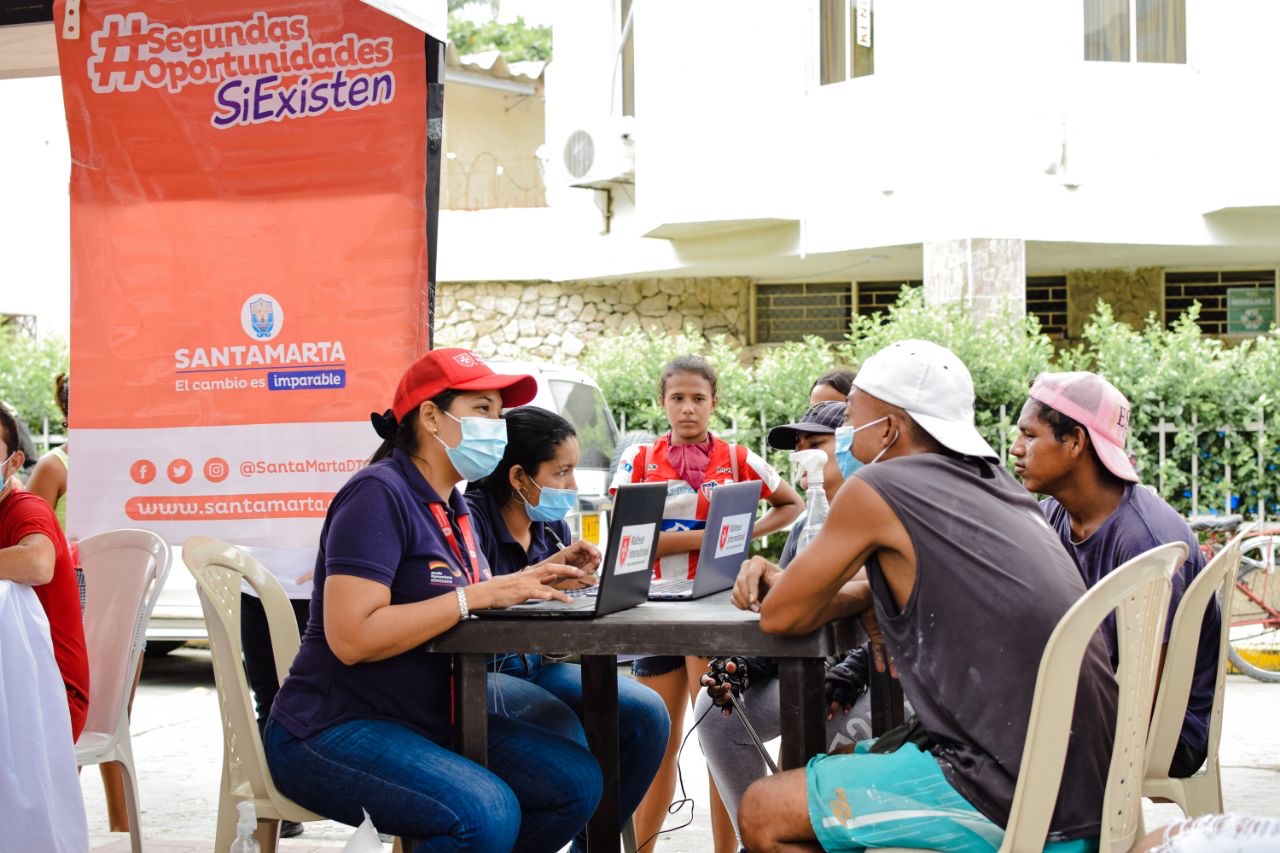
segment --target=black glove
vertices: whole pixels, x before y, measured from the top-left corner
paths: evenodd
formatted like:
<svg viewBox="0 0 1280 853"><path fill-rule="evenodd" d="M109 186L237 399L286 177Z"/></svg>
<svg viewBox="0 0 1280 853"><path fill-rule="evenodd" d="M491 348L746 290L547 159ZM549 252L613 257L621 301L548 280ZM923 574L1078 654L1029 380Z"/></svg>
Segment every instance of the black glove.
<svg viewBox="0 0 1280 853"><path fill-rule="evenodd" d="M829 668L825 675L825 696L828 704L835 702L846 708L852 706L867 689L870 669L870 652L869 645L865 644L850 651L841 662Z"/></svg>
<svg viewBox="0 0 1280 853"><path fill-rule="evenodd" d="M777 672L777 664L772 658L757 657L733 656L726 658L711 658L703 683L707 686L708 694L718 705L727 706L729 701L725 687L736 697L749 688L752 681L775 676Z"/></svg>

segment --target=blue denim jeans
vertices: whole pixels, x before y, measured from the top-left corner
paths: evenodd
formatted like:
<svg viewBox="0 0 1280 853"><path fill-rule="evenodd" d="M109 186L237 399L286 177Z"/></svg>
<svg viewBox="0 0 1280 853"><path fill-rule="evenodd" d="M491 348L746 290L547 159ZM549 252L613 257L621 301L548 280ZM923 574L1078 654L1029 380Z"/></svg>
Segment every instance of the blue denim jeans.
<svg viewBox="0 0 1280 853"><path fill-rule="evenodd" d="M499 674L490 674L489 710L508 718L539 726L585 746L586 740L582 725L583 705L581 668L576 664L546 663L537 655L509 655L496 658L492 666ZM661 763L668 739L670 723L664 703L656 692L630 678L618 677L619 708L620 790L621 822L627 821L645 794ZM575 850L585 849L581 837L574 846Z"/></svg>
<svg viewBox="0 0 1280 853"><path fill-rule="evenodd" d="M267 761L278 789L304 808L349 825L359 825L366 809L378 831L422 840L415 853L442 853L446 851L558 851L571 841L596 808L603 784L597 761L582 746L527 723L489 715L489 769L476 764L400 724L383 720L360 720L339 724L303 740L295 737L275 720L268 721L265 738Z"/></svg>

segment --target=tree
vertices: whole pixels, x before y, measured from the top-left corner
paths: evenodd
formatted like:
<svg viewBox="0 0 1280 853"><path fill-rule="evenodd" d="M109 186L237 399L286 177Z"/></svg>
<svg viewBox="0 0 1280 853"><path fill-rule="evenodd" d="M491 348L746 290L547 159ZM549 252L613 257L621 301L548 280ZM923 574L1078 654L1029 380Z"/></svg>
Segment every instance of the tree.
<svg viewBox="0 0 1280 853"><path fill-rule="evenodd" d="M454 10L451 2L449 21L449 40L462 55L497 49L507 62L550 60L552 55L552 30L545 26L529 26L521 16L509 23L501 23L495 19L479 23L451 14Z"/></svg>
<svg viewBox="0 0 1280 853"><path fill-rule="evenodd" d="M52 430L59 431L62 417L54 399L54 376L69 371L69 354L67 342L61 338L53 336L38 339L16 328L0 327L0 398L11 405L34 432L39 432L44 419L48 418Z"/></svg>

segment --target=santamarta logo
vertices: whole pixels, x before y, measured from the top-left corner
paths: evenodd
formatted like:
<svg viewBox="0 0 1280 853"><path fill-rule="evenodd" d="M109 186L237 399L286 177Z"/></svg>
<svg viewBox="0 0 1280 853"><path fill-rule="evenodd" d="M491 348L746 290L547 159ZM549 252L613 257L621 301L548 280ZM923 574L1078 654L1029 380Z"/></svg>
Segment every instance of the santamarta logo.
<svg viewBox="0 0 1280 853"><path fill-rule="evenodd" d="M238 319L243 332L256 343L178 348L175 352L175 371L203 373L277 367L342 367L346 364L342 340L268 343L280 336L285 320L285 311L279 300L269 293L255 293L246 298L241 306ZM271 385L272 390L300 388L340 388L345 386L345 371L338 370L307 380L300 379ZM177 390L195 390L189 386L182 386ZM213 387L198 390L219 390Z"/></svg>
<svg viewBox="0 0 1280 853"><path fill-rule="evenodd" d="M333 111L356 110L393 101L396 76L385 69L393 58L391 37L363 38L349 32L336 42L312 41L307 16L271 16L259 10L250 19L195 26L172 26L150 20L144 13L109 14L91 40L92 52L86 69L94 92L137 91L143 86L179 92L189 85L216 85L211 123L216 129L309 117Z"/></svg>
<svg viewBox="0 0 1280 853"><path fill-rule="evenodd" d="M284 314L282 307L270 294L256 293L245 300L241 310L241 325L248 336L255 340L271 340L278 336L283 328Z"/></svg>

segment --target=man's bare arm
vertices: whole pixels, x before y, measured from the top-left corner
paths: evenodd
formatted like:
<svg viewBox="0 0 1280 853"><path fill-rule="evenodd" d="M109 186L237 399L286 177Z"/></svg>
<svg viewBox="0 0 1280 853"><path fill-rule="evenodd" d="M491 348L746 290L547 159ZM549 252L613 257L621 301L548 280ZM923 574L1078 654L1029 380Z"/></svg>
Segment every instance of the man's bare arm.
<svg viewBox="0 0 1280 853"><path fill-rule="evenodd" d="M0 550L0 579L13 581L32 586L45 585L53 579L56 553L53 543L47 536L41 533L32 533L25 536L12 546Z"/></svg>
<svg viewBox="0 0 1280 853"><path fill-rule="evenodd" d="M896 551L907 536L898 518L879 494L859 478L852 478L843 485L832 503L829 517L815 540L797 554L786 571L771 580L770 589L761 606L761 627L766 633L795 634L809 633L829 621L867 608L871 602L870 586L865 581L851 582L873 552L887 550Z"/></svg>

